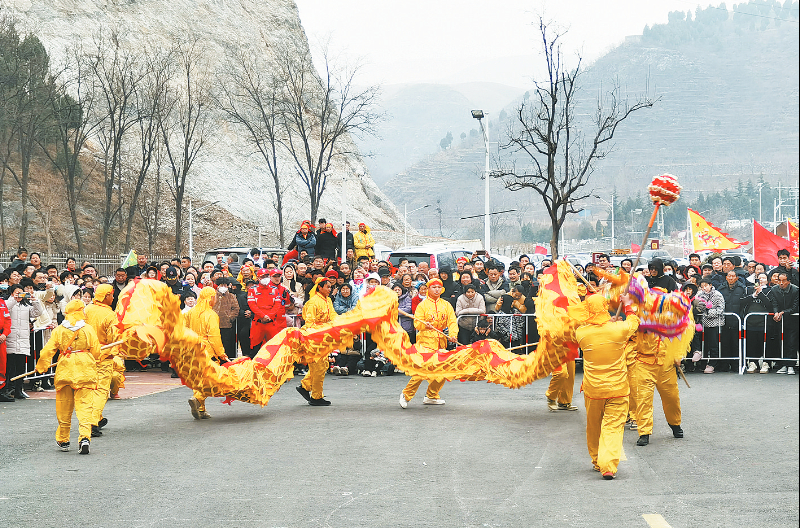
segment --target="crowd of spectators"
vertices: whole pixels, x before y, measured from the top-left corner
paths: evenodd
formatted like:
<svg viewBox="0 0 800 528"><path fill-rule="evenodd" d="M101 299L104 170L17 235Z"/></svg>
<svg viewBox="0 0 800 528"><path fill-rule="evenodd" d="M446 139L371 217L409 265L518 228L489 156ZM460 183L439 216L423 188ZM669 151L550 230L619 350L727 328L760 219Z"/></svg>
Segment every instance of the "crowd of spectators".
<svg viewBox="0 0 800 528"><path fill-rule="evenodd" d="M274 322L254 306L251 294L261 284L284 288L286 301L279 312L289 326L302 326L302 310L318 277L326 277L333 286L330 295L337 315L349 312L369 289L381 284L397 293L400 310L399 322L414 343L413 313L427 293L427 281L438 277L445 287L441 297L452 305L458 320L458 342L465 344L492 337L527 354L534 349L525 346L538 342L533 299L537 296L540 276L552 261L545 259L537 267L527 255L521 255L508 266L483 253L457 259L455 270L445 264L436 270L426 261L402 260L396 265L375 258L373 237L363 223L354 235L348 230L338 235L323 219L317 228L305 221L285 255L263 253L254 247L243 260L236 254L218 254L215 261L195 266L189 255L162 262L151 262L147 255L138 255L136 264L115 270L113 276L100 276L91 262L79 263L70 257L58 265L42 263L41 254L20 247L14 260L0 274L0 310L2 317L0 344L8 361L0 363L7 380L32 368L52 329L63 320L63 309L68 301L77 298L89 303L98 284L110 283L114 289L113 309L122 290L136 276L163 281L180 299L183 312L191 311L203 286L214 288L217 297L213 309L218 314L222 343L229 359L242 355L255 357L259 343L252 342L250 329L257 323ZM747 371L766 373L775 366L778 373L795 374L798 343L798 270L786 251L777 252L780 264L773 268L754 262L743 263L738 256L710 256L705 263L694 253L687 267L656 259L639 269L651 285L669 291L681 289L690 297L699 329L689 351L688 371L700 366L707 374L733 364L729 358L738 357L739 331L745 319ZM360 374L371 377L394 373L394 368L367 333L355 340L353 347L333 354L331 372L338 375ZM614 271L608 255L600 255L596 263L575 268L589 284L601 284L592 267ZM3 402L27 397L21 380L5 384L0 391ZM31 380L29 391L52 390L52 376ZM632 259L624 259L619 267L631 272ZM340 258L343 233L346 246L345 260ZM763 358L782 358L774 364ZM299 374L304 366L296 365Z"/></svg>

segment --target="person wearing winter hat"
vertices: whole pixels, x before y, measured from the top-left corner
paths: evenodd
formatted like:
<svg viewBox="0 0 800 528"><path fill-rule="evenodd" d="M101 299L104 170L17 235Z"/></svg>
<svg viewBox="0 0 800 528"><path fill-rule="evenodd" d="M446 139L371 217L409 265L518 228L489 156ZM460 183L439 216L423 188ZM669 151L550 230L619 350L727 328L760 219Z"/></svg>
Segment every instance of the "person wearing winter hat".
<svg viewBox="0 0 800 528"><path fill-rule="evenodd" d="M61 451L68 451L70 447L70 432L73 409L78 419L79 435L79 454L88 454L93 420L93 401L98 379L97 360L101 355L100 343L94 329L85 322L84 305L81 300L75 299L66 304L64 321L54 329L49 340L42 350L36 366L36 373L43 373L47 371L55 354L59 354L55 377L56 401L56 416L59 424L56 433L56 442Z"/></svg>
<svg viewBox="0 0 800 528"><path fill-rule="evenodd" d="M304 329L311 329L330 322L336 315L330 296L331 288L331 280L323 276L315 279L315 284L311 290L309 299L303 307L302 315L305 322ZM328 357L326 356L316 361L308 363L309 371L296 389L312 406L329 406L331 402L324 399L323 390L324 377L329 367Z"/></svg>
<svg viewBox="0 0 800 528"><path fill-rule="evenodd" d="M458 328L457 319L450 303L440 298L444 290L441 279L432 279L427 283L428 295L419 305L415 313L414 325L417 331L416 346L436 350L446 348L448 342L457 343ZM445 400L441 399L439 392L444 383L444 379L438 380L430 379L423 403L427 405L445 405ZM405 409L408 403L415 395L424 378L420 376L413 376L403 391L400 398L400 407ZM446 330L447 337L441 334Z"/></svg>
<svg viewBox="0 0 800 528"><path fill-rule="evenodd" d="M201 353L213 358L217 358L221 364L229 361L224 349L221 339L219 325L219 317L213 309L217 299L216 292L212 287L205 287L201 290L196 306L184 315L186 326L198 335L203 346ZM189 401L191 413L195 419L207 419L212 417L206 412L205 397L202 392L195 390L193 396Z"/></svg>
<svg viewBox="0 0 800 528"><path fill-rule="evenodd" d="M94 329L101 347L116 341L117 336L117 317L110 307L113 300L113 286L109 284L102 284L95 289L93 301L85 309L85 322ZM103 417L103 411L109 395L112 376L114 369L114 361L112 350L103 350L97 361L98 381L97 388L94 393L93 406L92 437L102 436L101 428L106 425L107 419Z"/></svg>

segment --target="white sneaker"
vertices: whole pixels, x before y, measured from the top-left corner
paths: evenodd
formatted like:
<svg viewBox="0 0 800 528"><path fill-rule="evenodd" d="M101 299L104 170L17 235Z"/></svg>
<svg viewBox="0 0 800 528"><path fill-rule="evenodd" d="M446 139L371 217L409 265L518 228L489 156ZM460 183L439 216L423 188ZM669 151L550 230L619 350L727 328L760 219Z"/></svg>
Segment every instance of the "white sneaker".
<svg viewBox="0 0 800 528"><path fill-rule="evenodd" d="M763 361L759 372L762 374L765 374L769 373L770 368L769 363L770 362L764 361Z"/></svg>
<svg viewBox="0 0 800 528"><path fill-rule="evenodd" d="M445 404L445 400L441 399L436 399L425 396L423 400L423 404L426 405L443 405Z"/></svg>
<svg viewBox="0 0 800 528"><path fill-rule="evenodd" d="M715 370L713 366L709 365L707 365L704 370L703 373L706 374L713 374Z"/></svg>
<svg viewBox="0 0 800 528"><path fill-rule="evenodd" d="M756 363L751 361L752 362L749 362L747 370L747 373L755 373L757 369L757 367Z"/></svg>
<svg viewBox="0 0 800 528"><path fill-rule="evenodd" d="M372 371L371 376L372 377L376 377L378 373L377 371Z"/></svg>
<svg viewBox="0 0 800 528"><path fill-rule="evenodd" d="M787 367L785 366L776 371L777 374L787 374Z"/></svg>
<svg viewBox="0 0 800 528"><path fill-rule="evenodd" d="M362 374L363 377L370 377L371 375L370 371L363 371Z"/></svg>
<svg viewBox="0 0 800 528"><path fill-rule="evenodd" d="M405 409L406 408L407 408L408 401L405 398L403 394L401 394L399 402L401 408Z"/></svg>
<svg viewBox="0 0 800 528"><path fill-rule="evenodd" d="M795 375L796 373L793 367L788 367L787 372L788 375Z"/></svg>
<svg viewBox="0 0 800 528"><path fill-rule="evenodd" d="M331 369L331 373L337 375L341 374L340 373L340 367L336 366L333 366Z"/></svg>
<svg viewBox="0 0 800 528"><path fill-rule="evenodd" d="M695 363L698 362L702 359L702 356L700 352L699 351L695 351L693 354L691 361Z"/></svg>

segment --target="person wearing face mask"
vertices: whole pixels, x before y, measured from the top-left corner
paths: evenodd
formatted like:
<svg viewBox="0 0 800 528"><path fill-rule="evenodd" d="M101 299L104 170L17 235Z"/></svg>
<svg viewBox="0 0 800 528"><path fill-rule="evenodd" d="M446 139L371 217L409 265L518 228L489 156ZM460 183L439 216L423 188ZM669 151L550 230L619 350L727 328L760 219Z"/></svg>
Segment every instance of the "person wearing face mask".
<svg viewBox="0 0 800 528"><path fill-rule="evenodd" d="M648 263L648 267L649 273L647 279L648 285L651 289L657 287L661 288L667 292L672 292L679 289L677 284L674 278L664 274L664 262L660 259L656 258Z"/></svg>
<svg viewBox="0 0 800 528"><path fill-rule="evenodd" d="M224 277L217 279L216 299L213 308L219 319L219 326L221 339L226 355L230 358L236 358L236 335L235 322L239 312L239 306L238 301L234 295L229 291L229 286L233 279Z"/></svg>
<svg viewBox="0 0 800 528"><path fill-rule="evenodd" d="M281 283L283 278L280 269L269 270L262 269L258 271L259 286L250 289L248 293L248 305L253 315L250 332L251 347L256 354L263 343L267 342L279 332L287 326L286 319L286 310L294 301L289 291Z"/></svg>

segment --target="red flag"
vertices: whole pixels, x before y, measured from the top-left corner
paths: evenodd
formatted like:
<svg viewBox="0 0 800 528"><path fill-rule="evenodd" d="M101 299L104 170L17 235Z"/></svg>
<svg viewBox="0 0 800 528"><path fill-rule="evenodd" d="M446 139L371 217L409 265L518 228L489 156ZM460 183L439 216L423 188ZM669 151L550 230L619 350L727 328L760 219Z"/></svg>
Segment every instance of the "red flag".
<svg viewBox="0 0 800 528"><path fill-rule="evenodd" d="M642 246L632 243L631 244L631 253L637 253L640 251L641 247Z"/></svg>
<svg viewBox="0 0 800 528"><path fill-rule="evenodd" d="M800 250L799 246L800 238L800 234L798 231L798 225L790 221L787 221L788 226L789 238L791 245L790 252L791 256L796 258L800 257Z"/></svg>
<svg viewBox="0 0 800 528"><path fill-rule="evenodd" d="M788 249L791 253L791 241L770 232L754 220L753 223L753 255L756 262L764 263L770 265L776 266L779 264L777 256L777 251L781 249Z"/></svg>
<svg viewBox="0 0 800 528"><path fill-rule="evenodd" d="M540 254L545 255L547 254L547 250L545 247L538 245L535 248L535 254Z"/></svg>

